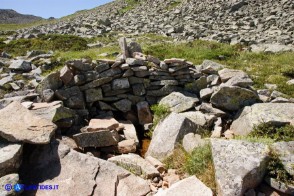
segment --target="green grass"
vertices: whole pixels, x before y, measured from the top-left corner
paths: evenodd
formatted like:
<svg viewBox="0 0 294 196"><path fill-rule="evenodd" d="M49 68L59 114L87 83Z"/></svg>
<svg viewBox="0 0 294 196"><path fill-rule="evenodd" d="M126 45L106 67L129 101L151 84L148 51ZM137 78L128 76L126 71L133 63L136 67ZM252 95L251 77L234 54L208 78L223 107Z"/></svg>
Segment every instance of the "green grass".
<svg viewBox="0 0 294 196"><path fill-rule="evenodd" d="M171 2L167 8L167 10L169 10L173 9L182 3L181 0L176 0L172 2Z"/></svg>
<svg viewBox="0 0 294 196"><path fill-rule="evenodd" d="M191 154L187 153L183 148L181 145L176 146L175 150L174 150L172 155L167 158L163 161L168 169L176 169L177 171L180 175L185 175L183 174L188 173L190 175L194 175L200 180L207 186L212 189L212 190L215 194L216 192L215 174L214 167L212 157L211 147L209 143L201 147L198 147L193 150Z"/></svg>
<svg viewBox="0 0 294 196"><path fill-rule="evenodd" d="M101 57L97 56L103 53L107 53L111 54L115 52L119 52L120 51L118 46L115 46L111 47L111 46L109 47L97 48L89 49L81 51L61 51L57 52L53 55L58 58L59 57L64 60L68 60L86 58L91 58L92 60L103 59L105 58L110 59L115 59L115 56L113 56Z"/></svg>
<svg viewBox="0 0 294 196"><path fill-rule="evenodd" d="M50 24L56 23L59 20L47 20L43 19L45 20L41 20L29 23L21 24L0 24L0 31L13 31L25 28L28 28L41 25Z"/></svg>
<svg viewBox="0 0 294 196"><path fill-rule="evenodd" d="M32 50L43 50L47 51L51 50L56 51L56 50L63 51L74 51L85 50L87 47L87 40L83 38L77 36L69 35L58 35L52 34L54 35L45 35L38 38L30 39L22 39L14 40L7 44L1 44L0 42L0 51L5 51L16 56L25 55L27 51Z"/></svg>
<svg viewBox="0 0 294 196"><path fill-rule="evenodd" d="M276 142L282 141L286 141L286 142L294 140L294 126L290 125L278 126L274 126L270 124L266 123L264 123L254 127L253 131L249 134L249 137L263 138L267 139L271 139Z"/></svg>
<svg viewBox="0 0 294 196"><path fill-rule="evenodd" d="M277 90L291 97L294 97L294 85L290 86L285 83L293 77L294 69L294 52L290 52L277 54L253 53L244 51L241 51L241 47L237 45L233 46L221 43L197 40L189 43L167 43L148 45L143 45L144 53L148 54L164 59L173 57L186 59L196 64L201 64L206 59L218 62L224 65L228 68L243 70L250 75L254 82L254 87L258 89L265 88L264 83L272 83L277 84L278 88ZM220 60L220 56L224 57L224 60Z"/></svg>
<svg viewBox="0 0 294 196"><path fill-rule="evenodd" d="M294 185L294 177L285 170L283 165L280 159L278 154L271 150L270 155L270 159L267 168L268 171L267 172L268 176L286 184L287 185Z"/></svg>
<svg viewBox="0 0 294 196"><path fill-rule="evenodd" d="M170 114L171 112L168 106L157 104L151 106L151 111L152 111L154 115L153 116L153 125L151 129L147 132L145 134L146 137L151 138L152 138L152 134L155 128L159 122Z"/></svg>

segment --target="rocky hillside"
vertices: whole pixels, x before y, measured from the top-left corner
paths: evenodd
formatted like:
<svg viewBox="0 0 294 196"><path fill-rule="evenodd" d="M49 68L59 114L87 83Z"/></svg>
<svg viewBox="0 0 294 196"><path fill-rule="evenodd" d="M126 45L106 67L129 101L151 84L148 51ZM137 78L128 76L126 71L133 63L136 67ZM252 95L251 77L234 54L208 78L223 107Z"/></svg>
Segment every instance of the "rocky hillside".
<svg viewBox="0 0 294 196"><path fill-rule="evenodd" d="M294 99L276 90L276 85L266 85L267 89L256 90L252 87L254 83L250 76L242 70L228 69L225 65L205 59L201 65L196 65L184 59L176 58L162 59L142 53L141 46L135 42L127 43L124 37L118 41L122 52L114 60L106 59L72 59L64 62L63 67L45 76L41 75L42 71L53 59L53 54L40 51L30 51L27 55L13 58L5 52L1 53L1 73L0 88L8 91L0 101L0 188L0 195L12 195L24 191L24 195L42 195L50 190L50 195L116 195L153 196L201 195L205 196L220 195L293 195L294 191L293 159L294 153ZM147 134L151 138L150 144L146 149L142 148ZM20 189L10 187L21 182Z"/></svg>
<svg viewBox="0 0 294 196"><path fill-rule="evenodd" d="M159 33L179 39L191 40L200 39L213 40L235 44L238 43L249 45L257 43L278 43L286 45L293 45L294 36L293 32L294 28L294 2L291 0L242 0L234 1L212 0L144 0L139 1L129 0L118 0L89 11L74 15L67 20L63 20L53 25L46 25L20 31L20 37L29 33L49 33L72 34L83 36L96 36L107 32L120 31L130 33Z"/></svg>
<svg viewBox="0 0 294 196"><path fill-rule="evenodd" d="M37 16L21 14L13 10L9 9L0 9L0 24L19 24L30 23L36 21L44 19L42 18Z"/></svg>

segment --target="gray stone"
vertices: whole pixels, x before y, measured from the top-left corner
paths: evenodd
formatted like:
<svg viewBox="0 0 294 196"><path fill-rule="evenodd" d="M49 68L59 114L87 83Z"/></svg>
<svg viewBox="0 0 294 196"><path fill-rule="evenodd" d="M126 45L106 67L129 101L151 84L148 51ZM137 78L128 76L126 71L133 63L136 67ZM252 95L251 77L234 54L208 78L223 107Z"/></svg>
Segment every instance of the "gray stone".
<svg viewBox="0 0 294 196"><path fill-rule="evenodd" d="M130 54L128 50L126 39L127 38L123 37L119 39L119 43L121 51L122 51L123 57L125 59L130 57Z"/></svg>
<svg viewBox="0 0 294 196"><path fill-rule="evenodd" d="M195 132L197 129L196 125L193 122L177 113L172 113L168 116L161 122L157 125L153 133L152 139L149 147L147 152L145 156L151 156L160 160L164 160L167 156L171 155L175 147L176 143L180 142L187 133L191 132Z"/></svg>
<svg viewBox="0 0 294 196"><path fill-rule="evenodd" d="M200 92L200 98L204 100L210 99L210 98L214 91L212 88L204 88L206 89L202 89Z"/></svg>
<svg viewBox="0 0 294 196"><path fill-rule="evenodd" d="M54 91L58 89L62 86L62 81L60 80L60 76L59 72L55 72L46 76L39 84L36 89L37 93L40 93L38 94L42 95L42 92L47 89L50 89Z"/></svg>
<svg viewBox="0 0 294 196"><path fill-rule="evenodd" d="M251 105L255 103L259 100L257 93L247 89L239 87L232 87L222 86L224 87L220 87L220 89L213 94L210 100L210 101L215 107L226 110L233 111L239 110L241 108L245 106Z"/></svg>
<svg viewBox="0 0 294 196"><path fill-rule="evenodd" d="M74 76L72 71L67 67L69 66L64 66L60 71L60 79L62 80L64 84L66 84L70 83L73 79Z"/></svg>
<svg viewBox="0 0 294 196"><path fill-rule="evenodd" d="M235 76L231 78L225 83L221 84L221 86L236 86L243 87L245 88L250 86L253 85L253 81L251 80L247 74L243 74L245 75Z"/></svg>
<svg viewBox="0 0 294 196"><path fill-rule="evenodd" d="M196 148L205 145L206 142L202 139L201 140L201 135L196 134L192 133L189 133L185 135L183 139L183 146L186 151L190 153Z"/></svg>
<svg viewBox="0 0 294 196"><path fill-rule="evenodd" d="M188 111L190 112L186 112L179 114L187 118L197 125L198 126L204 128L209 128L212 124L215 119L215 116L213 115L205 114L199 111Z"/></svg>
<svg viewBox="0 0 294 196"><path fill-rule="evenodd" d="M211 189L209 188L197 178L194 176L190 176L192 177L186 178L173 184L170 188L163 190L159 191L155 196L178 196L182 195L199 196L213 196L213 193Z"/></svg>
<svg viewBox="0 0 294 196"><path fill-rule="evenodd" d="M112 90L117 90L126 89L130 88L130 84L128 80L128 78L123 78L119 79L116 79L112 81Z"/></svg>
<svg viewBox="0 0 294 196"><path fill-rule="evenodd" d="M94 89L89 89L85 91L86 102L94 102L100 100L104 99L103 98L102 90L101 88L98 88Z"/></svg>
<svg viewBox="0 0 294 196"><path fill-rule="evenodd" d="M132 102L127 99L123 99L119 101L118 101L113 104L115 107L116 108L121 111L123 112L127 112L131 110Z"/></svg>
<svg viewBox="0 0 294 196"><path fill-rule="evenodd" d="M266 145L258 143L253 143L245 141L239 140L231 140L215 139L211 139L212 151L214 166L215 170L216 180L219 195L236 195L241 196L249 189L254 188L259 185L262 181L265 174L268 160L269 160L268 155L269 150Z"/></svg>
<svg viewBox="0 0 294 196"><path fill-rule="evenodd" d="M174 92L169 95L165 97L160 100L159 104L164 105L169 107L172 112L180 113L184 111L188 110L194 107L199 101L199 100L196 95L189 94L187 96L179 92Z"/></svg>
<svg viewBox="0 0 294 196"><path fill-rule="evenodd" d="M4 85L13 81L13 80L12 76L9 76L5 77L1 79L0 80L0 87L4 87Z"/></svg>
<svg viewBox="0 0 294 196"><path fill-rule="evenodd" d="M136 42L130 42L127 46L129 53L133 58L135 56L133 54L136 52L142 53L142 50L140 45Z"/></svg>
<svg viewBox="0 0 294 196"><path fill-rule="evenodd" d="M55 102L47 103L34 103L31 109L31 112L37 115L38 117L46 119L50 121L50 122L57 123L60 121L74 118L75 114L76 113L72 110L68 108L64 107L61 101L53 101Z"/></svg>
<svg viewBox="0 0 294 196"><path fill-rule="evenodd" d="M117 145L119 141L119 136L116 130L111 131L105 130L107 131L88 132L80 133L73 136L73 137L76 142L78 146L83 148L86 147L105 147L110 146Z"/></svg>
<svg viewBox="0 0 294 196"><path fill-rule="evenodd" d="M248 76L246 73L240 70L229 69L225 68L226 69L223 69L219 71L218 72L218 73L220 77L222 82L224 83L231 79L231 78L236 77L242 77L247 75Z"/></svg>
<svg viewBox="0 0 294 196"><path fill-rule="evenodd" d="M45 144L49 143L51 138L54 134L57 127L51 121L42 118L36 115L24 107L18 102L13 102L6 107L0 111L0 136L11 142L20 142L18 141L25 142L35 144Z"/></svg>
<svg viewBox="0 0 294 196"><path fill-rule="evenodd" d="M136 148L137 145L136 144L135 140L131 139L127 140L124 140L118 143L118 152L121 154L135 153L137 149Z"/></svg>
<svg viewBox="0 0 294 196"><path fill-rule="evenodd" d="M213 115L217 117L222 117L227 115L226 113L221 110L218 109L213 107L211 104L206 103L202 103L199 108L199 110L210 115Z"/></svg>
<svg viewBox="0 0 294 196"><path fill-rule="evenodd" d="M82 60L70 60L72 61L68 61L67 60L66 65L68 65L68 66L80 71L88 71L92 70L92 66L90 64L82 62L84 61Z"/></svg>
<svg viewBox="0 0 294 196"><path fill-rule="evenodd" d="M113 68L108 70L107 70L99 74L99 78L112 77L116 76L122 73L122 70L119 68Z"/></svg>
<svg viewBox="0 0 294 196"><path fill-rule="evenodd" d="M207 81L206 77L201 77L195 81L191 83L186 84L185 87L188 90L195 93L199 93L200 90L207 88Z"/></svg>
<svg viewBox="0 0 294 196"><path fill-rule="evenodd" d="M49 102L53 100L54 96L54 91L50 89L47 89L42 92L43 96L45 102Z"/></svg>
<svg viewBox="0 0 294 196"><path fill-rule="evenodd" d="M105 77L103 78L98 79L86 84L85 85L80 87L80 88L82 91L93 88L102 86L103 85L113 80L112 79L111 77Z"/></svg>
<svg viewBox="0 0 294 196"><path fill-rule="evenodd" d="M1 177L0 178L0 187L5 187L5 185L10 184L13 186L14 186L14 185L19 183L19 175L17 174L11 174ZM1 188L0 191L0 195L2 196L6 196L17 195L17 192L13 189L9 191L5 190L5 188Z"/></svg>
<svg viewBox="0 0 294 196"><path fill-rule="evenodd" d="M117 166L113 163L99 159L98 158L100 167L99 172L96 179L96 184L98 185L95 190L93 195L121 196L134 195L147 195L150 191L149 185L147 181L146 181L141 178L134 175L122 168L118 166Z"/></svg>
<svg viewBox="0 0 294 196"><path fill-rule="evenodd" d="M278 125L289 124L294 125L294 104L292 103L258 103L260 104L255 104L251 106L246 107L239 112L236 116L230 128L236 135L247 135L252 131L253 131L254 126L257 126L263 123L269 123L274 125Z"/></svg>
<svg viewBox="0 0 294 196"><path fill-rule="evenodd" d="M22 145L18 144L12 144L5 142L1 140L0 143L0 177L17 171L20 166L22 159Z"/></svg>
<svg viewBox="0 0 294 196"><path fill-rule="evenodd" d="M56 90L55 93L56 97L57 97L64 102L65 106L66 106L73 109L84 109L85 107L84 95L83 94L77 86L74 86L69 88Z"/></svg>
<svg viewBox="0 0 294 196"><path fill-rule="evenodd" d="M145 63L143 60L131 58L127 58L126 61L126 63L130 65L131 66L140 65L138 66L143 66Z"/></svg>
<svg viewBox="0 0 294 196"><path fill-rule="evenodd" d="M276 152L279 156L279 158L283 165L285 170L291 175L294 176L294 167L293 169L294 161L294 141L289 141L291 142L278 142L273 144L272 147L275 153Z"/></svg>
<svg viewBox="0 0 294 196"><path fill-rule="evenodd" d="M137 143L135 144L139 144L139 141L137 135L135 126L133 125L131 121L120 121L118 122L124 126L124 129L123 130L125 138L128 140L132 139Z"/></svg>
<svg viewBox="0 0 294 196"><path fill-rule="evenodd" d="M109 69L110 68L109 64L105 63L100 63L102 64L98 64L95 68L95 71L98 73L100 73Z"/></svg>
<svg viewBox="0 0 294 196"><path fill-rule="evenodd" d="M147 161L138 155L136 154L128 153L130 154L126 154L113 157L107 160L114 163L126 169L131 171L135 174L142 177L147 179L151 179L155 177L160 175L159 173L154 166L153 166Z"/></svg>
<svg viewBox="0 0 294 196"><path fill-rule="evenodd" d="M201 68L201 72L209 74L216 74L218 70L223 69L224 67L224 66L218 63L208 60L204 60L200 67Z"/></svg>
<svg viewBox="0 0 294 196"><path fill-rule="evenodd" d="M144 101L137 103L137 111L139 122L142 125L148 124L153 122L153 120L152 113L151 113L149 105L147 101Z"/></svg>
<svg viewBox="0 0 294 196"><path fill-rule="evenodd" d="M32 67L30 62L22 60L13 60L9 67L9 69L20 71L27 72L32 70Z"/></svg>
<svg viewBox="0 0 294 196"><path fill-rule="evenodd" d="M146 90L145 89L144 84L134 84L133 86L132 84L133 93L134 95L141 96L145 94L146 94Z"/></svg>

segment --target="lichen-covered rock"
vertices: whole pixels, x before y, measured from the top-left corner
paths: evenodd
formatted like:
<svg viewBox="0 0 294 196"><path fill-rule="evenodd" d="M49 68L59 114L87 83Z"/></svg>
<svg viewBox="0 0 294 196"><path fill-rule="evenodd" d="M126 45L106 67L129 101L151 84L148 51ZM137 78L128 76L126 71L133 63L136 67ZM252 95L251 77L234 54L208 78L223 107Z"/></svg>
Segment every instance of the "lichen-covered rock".
<svg viewBox="0 0 294 196"><path fill-rule="evenodd" d="M235 140L211 139L212 153L215 171L216 181L218 189L218 194L222 196L242 196L248 189L255 188L263 179L264 175L266 171L267 163L269 159L268 154L269 151L267 146L263 144L247 142L248 141Z"/></svg>
<svg viewBox="0 0 294 196"><path fill-rule="evenodd" d="M294 141L289 141L291 142L278 142L273 144L272 147L275 153L277 153L284 167L284 168L289 174L294 176Z"/></svg>
<svg viewBox="0 0 294 196"><path fill-rule="evenodd" d="M160 175L159 173L154 166L153 166L147 161L138 155L130 153L128 154L126 154L113 157L107 160L114 163L128 170L137 175L147 179L152 179L152 178Z"/></svg>
<svg viewBox="0 0 294 196"><path fill-rule="evenodd" d="M199 101L199 100L196 95L188 94L190 95L185 95L179 92L174 92L165 97L160 100L159 104L164 105L169 107L172 112L174 112L179 113L187 110L195 106Z"/></svg>
<svg viewBox="0 0 294 196"><path fill-rule="evenodd" d="M153 133L152 139L149 147L147 152L145 156L149 156L149 155L160 160L162 160L168 156L171 155L175 147L176 143L180 142L187 133L192 132L196 132L197 128L196 124L187 118L179 114L175 113L172 113L168 116L161 122L157 125Z"/></svg>
<svg viewBox="0 0 294 196"><path fill-rule="evenodd" d="M222 86L221 88L212 95L210 101L212 104L218 108L230 111L236 111L245 106L251 105L255 103L259 100L257 93L247 89L235 86Z"/></svg>
<svg viewBox="0 0 294 196"><path fill-rule="evenodd" d="M3 196L8 196L17 195L17 192L12 188L13 189L9 191L4 188L5 186L5 185L9 184L13 186L14 185L18 183L19 183L19 175L15 173L13 174L6 175L2 177L0 177L0 187L1 187L0 191L0 195Z"/></svg>
<svg viewBox="0 0 294 196"><path fill-rule="evenodd" d="M257 126L263 123L270 123L274 125L276 125L289 124L294 125L294 104L292 103L258 103L260 104L255 104L251 106L248 106L241 110L236 116L230 128L236 135L247 135L253 130L254 126Z"/></svg>

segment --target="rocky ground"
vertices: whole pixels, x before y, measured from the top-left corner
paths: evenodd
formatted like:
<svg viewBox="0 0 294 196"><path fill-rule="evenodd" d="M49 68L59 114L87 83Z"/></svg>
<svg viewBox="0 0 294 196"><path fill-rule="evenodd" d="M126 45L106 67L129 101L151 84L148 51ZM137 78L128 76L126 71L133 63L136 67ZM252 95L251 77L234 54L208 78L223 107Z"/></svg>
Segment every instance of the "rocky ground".
<svg viewBox="0 0 294 196"><path fill-rule="evenodd" d="M184 59L174 58L162 60L150 55L143 54L140 44L133 42L127 43L125 38L120 38L119 43L121 52L115 60L106 60L77 59L67 61L62 68L45 76L41 75L43 67L34 62L51 61L53 54L40 51L28 52L26 56L13 58L5 52L1 53L2 71L0 86L2 90L9 90L0 101L0 181L1 187L8 183L39 184L59 184L59 190L51 191L49 195L220 195L292 195L294 188L293 177L294 99L274 89L275 85L267 85L268 89L255 90L252 86L254 82L245 71L227 68L223 65L206 59L201 65L196 65ZM201 181L199 175L188 175L169 165L167 160L177 148L179 142L186 153L192 153L199 147L208 147L213 165L213 182ZM168 112L159 122L155 122L153 113L150 108L154 104L168 108ZM252 138L257 126L271 126L274 133L268 132ZM142 148L142 140L146 138L146 134L153 135L146 154ZM24 191L30 195L44 195L44 190ZM1 195L20 194L0 189ZM206 161L197 156L195 167L199 161ZM14 75L22 75L19 80ZM210 186L215 182L217 186Z"/></svg>
<svg viewBox="0 0 294 196"><path fill-rule="evenodd" d="M262 51L273 47L278 51L286 51L293 50L293 31L294 9L292 0L260 0L256 1L252 0L228 1L216 0L211 1L189 0L147 0L118 0L88 11L85 11L74 15L51 24L43 25L22 30L16 35L9 39L15 39L23 37L33 37L42 34L54 33L63 34L72 34L85 37L91 37L103 34L107 32L121 32L137 34L140 33L157 33L172 37L176 40L192 40L197 39L212 40L234 44L253 45L252 51Z"/></svg>
<svg viewBox="0 0 294 196"><path fill-rule="evenodd" d="M173 196L185 195L262 196L294 195L294 87L293 50L293 32L294 2L288 0L196 1L154 0L150 1L118 0L88 11L84 11L45 25L0 34L0 195L54 195ZM58 190L8 190L6 185L17 183L28 185L58 185ZM223 44L193 39L213 40L228 43ZM251 53L246 48L262 53ZM145 34L154 32L163 35ZM240 44L235 47L228 44Z"/></svg>

